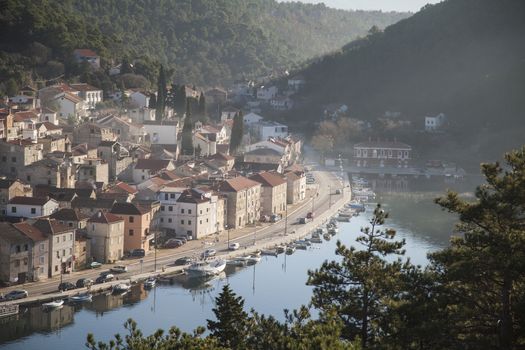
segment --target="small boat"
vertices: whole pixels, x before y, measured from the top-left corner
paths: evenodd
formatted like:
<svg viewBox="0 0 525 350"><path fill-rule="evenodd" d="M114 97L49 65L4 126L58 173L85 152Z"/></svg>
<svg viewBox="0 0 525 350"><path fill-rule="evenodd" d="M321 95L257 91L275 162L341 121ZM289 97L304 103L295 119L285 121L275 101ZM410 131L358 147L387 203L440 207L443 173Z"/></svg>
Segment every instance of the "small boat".
<svg viewBox="0 0 525 350"><path fill-rule="evenodd" d="M320 238L320 234L316 231L317 232L313 232L311 236L312 237L311 240L315 238Z"/></svg>
<svg viewBox="0 0 525 350"><path fill-rule="evenodd" d="M120 283L113 286L112 291L115 294L122 294L127 292L131 289L131 285L126 283Z"/></svg>
<svg viewBox="0 0 525 350"><path fill-rule="evenodd" d="M308 246L306 244L302 243L296 243L294 244L296 249L305 250L309 249L308 248Z"/></svg>
<svg viewBox="0 0 525 350"><path fill-rule="evenodd" d="M72 296L68 299L72 302L91 302L92 300L92 295L88 293L84 293L73 296Z"/></svg>
<svg viewBox="0 0 525 350"><path fill-rule="evenodd" d="M242 267L243 267L247 265L247 261L246 260L238 259L230 259L232 260L227 260L226 263L227 266Z"/></svg>
<svg viewBox="0 0 525 350"><path fill-rule="evenodd" d="M323 242L323 240L319 237L312 237L310 241L313 243L317 243L318 244Z"/></svg>
<svg viewBox="0 0 525 350"><path fill-rule="evenodd" d="M260 257L262 253L262 252L261 250L257 250L253 252L252 253L251 255L253 256L257 256Z"/></svg>
<svg viewBox="0 0 525 350"><path fill-rule="evenodd" d="M48 310L61 308L64 304L64 300L56 300L51 302L43 303L42 306L43 308Z"/></svg>
<svg viewBox="0 0 525 350"><path fill-rule="evenodd" d="M297 245L298 244L307 246L311 246L311 242L307 239L302 239L300 240L296 240L294 243Z"/></svg>
<svg viewBox="0 0 525 350"><path fill-rule="evenodd" d="M187 274L191 277L205 277L218 275L220 273L225 269L226 265L226 261L219 259L210 262L206 261L198 261L190 265L186 270Z"/></svg>
<svg viewBox="0 0 525 350"><path fill-rule="evenodd" d="M288 245L286 248L286 254L288 255L292 255L295 251L296 249L294 245Z"/></svg>
<svg viewBox="0 0 525 350"><path fill-rule="evenodd" d="M332 235L333 236L337 234L337 230L333 228L332 228L328 230L328 234Z"/></svg>
<svg viewBox="0 0 525 350"><path fill-rule="evenodd" d="M152 277L149 277L144 283L144 288L149 289L151 289L155 287L156 283L156 279Z"/></svg>
<svg viewBox="0 0 525 350"><path fill-rule="evenodd" d="M278 245L275 248L275 252L276 250L277 254L281 254L285 252L286 248L286 246L282 245Z"/></svg>
<svg viewBox="0 0 525 350"><path fill-rule="evenodd" d="M255 255L250 257L249 257L247 261L248 264L251 265L255 264L259 262L260 262L261 258L260 256Z"/></svg>
<svg viewBox="0 0 525 350"><path fill-rule="evenodd" d="M271 256L278 256L278 254L276 250L273 250L269 249L267 250L262 250L261 253L262 255Z"/></svg>
<svg viewBox="0 0 525 350"><path fill-rule="evenodd" d="M325 233L324 235L323 233L323 238L328 241L331 239L331 235L329 233Z"/></svg>

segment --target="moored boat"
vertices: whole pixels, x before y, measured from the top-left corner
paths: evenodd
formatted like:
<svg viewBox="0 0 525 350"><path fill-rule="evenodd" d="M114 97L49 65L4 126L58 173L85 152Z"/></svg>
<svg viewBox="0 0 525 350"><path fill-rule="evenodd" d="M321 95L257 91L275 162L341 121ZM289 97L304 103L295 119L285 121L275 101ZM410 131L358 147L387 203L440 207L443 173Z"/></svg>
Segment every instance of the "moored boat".
<svg viewBox="0 0 525 350"><path fill-rule="evenodd" d="M324 235L323 233L323 238L328 241L329 240L331 239L331 235L329 233L325 233Z"/></svg>
<svg viewBox="0 0 525 350"><path fill-rule="evenodd" d="M289 255L293 254L295 252L296 248L294 245L288 245L286 248L286 254Z"/></svg>
<svg viewBox="0 0 525 350"><path fill-rule="evenodd" d="M285 252L286 248L286 246L282 245L278 245L275 248L275 252L276 250L277 254L281 254Z"/></svg>
<svg viewBox="0 0 525 350"><path fill-rule="evenodd" d="M64 300L55 300L50 302L44 303L42 305L43 308L48 310L61 308L64 304Z"/></svg>
<svg viewBox="0 0 525 350"><path fill-rule="evenodd" d="M144 283L144 288L149 289L151 289L155 287L156 283L156 279L152 277L149 277Z"/></svg>
<svg viewBox="0 0 525 350"><path fill-rule="evenodd" d="M261 258L260 256L255 255L250 257L249 257L247 261L248 264L252 265L257 263L260 262Z"/></svg>
<svg viewBox="0 0 525 350"><path fill-rule="evenodd" d="M127 283L121 283L114 285L112 289L112 292L116 294L126 293L127 292L131 289L131 285Z"/></svg>
<svg viewBox="0 0 525 350"><path fill-rule="evenodd" d="M207 261L198 261L190 265L186 270L188 276L193 277L204 277L217 275L225 269L226 265L226 261L220 259L209 262Z"/></svg>
<svg viewBox="0 0 525 350"><path fill-rule="evenodd" d="M92 300L92 295L88 293L84 293L80 294L73 296L72 296L68 299L73 302L91 302Z"/></svg>
<svg viewBox="0 0 525 350"><path fill-rule="evenodd" d="M277 256L278 254L276 250L268 249L264 250L262 250L261 253L262 255L271 256Z"/></svg>
<svg viewBox="0 0 525 350"><path fill-rule="evenodd" d="M312 237L310 241L313 243L317 243L318 244L323 242L323 240L319 237Z"/></svg>

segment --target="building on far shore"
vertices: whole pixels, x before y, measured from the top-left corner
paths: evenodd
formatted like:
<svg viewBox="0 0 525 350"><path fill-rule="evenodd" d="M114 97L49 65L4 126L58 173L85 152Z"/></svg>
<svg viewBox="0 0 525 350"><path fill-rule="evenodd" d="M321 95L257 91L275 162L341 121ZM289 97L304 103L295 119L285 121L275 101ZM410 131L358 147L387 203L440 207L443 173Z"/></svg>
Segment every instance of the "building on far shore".
<svg viewBox="0 0 525 350"><path fill-rule="evenodd" d="M375 141L369 140L370 141L358 143L354 145L353 154L354 165L357 167L370 167L368 168L381 167L407 168L410 162L412 153L412 147L396 140L392 141L383 141L379 140Z"/></svg>

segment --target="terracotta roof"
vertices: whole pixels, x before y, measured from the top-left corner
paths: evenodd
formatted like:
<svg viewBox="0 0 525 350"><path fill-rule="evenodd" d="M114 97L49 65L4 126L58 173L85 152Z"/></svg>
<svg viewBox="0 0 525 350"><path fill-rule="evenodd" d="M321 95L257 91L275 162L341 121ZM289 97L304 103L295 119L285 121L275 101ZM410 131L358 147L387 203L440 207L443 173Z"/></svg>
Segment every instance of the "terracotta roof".
<svg viewBox="0 0 525 350"><path fill-rule="evenodd" d="M13 225L9 223L5 222L0 222L0 231L2 232L1 239L3 239L13 243L17 243L19 242L23 243L27 243L28 239L29 238L25 235Z"/></svg>
<svg viewBox="0 0 525 350"><path fill-rule="evenodd" d="M120 190L130 194L135 194L139 191L136 188L124 182L119 182L113 186L111 190Z"/></svg>
<svg viewBox="0 0 525 350"><path fill-rule="evenodd" d="M255 187L260 185L260 183L241 176L240 176L233 179L230 179L223 182L219 185L219 190L225 192L236 192Z"/></svg>
<svg viewBox="0 0 525 350"><path fill-rule="evenodd" d="M82 102L83 100L77 96L67 92L66 91L62 97L76 104Z"/></svg>
<svg viewBox="0 0 525 350"><path fill-rule="evenodd" d="M118 216L111 213L108 213L100 211L96 213L87 221L90 223L104 223L108 224L123 221L123 219Z"/></svg>
<svg viewBox="0 0 525 350"><path fill-rule="evenodd" d="M41 109L41 113L48 114L53 114L57 113L57 112L47 107L42 107Z"/></svg>
<svg viewBox="0 0 525 350"><path fill-rule="evenodd" d="M74 229L63 224L54 219L44 218L43 219L39 219L34 222L32 226L33 226L43 233L47 235L53 235L70 231L73 231Z"/></svg>
<svg viewBox="0 0 525 350"><path fill-rule="evenodd" d="M150 211L140 206L138 206L132 203L115 203L111 211L112 214L123 215L142 215L147 213Z"/></svg>
<svg viewBox="0 0 525 350"><path fill-rule="evenodd" d="M292 171L289 171L285 172L285 177L290 180L295 181L301 178L296 172Z"/></svg>
<svg viewBox="0 0 525 350"><path fill-rule="evenodd" d="M267 187L275 187L283 184L286 183L286 179L274 173L268 172L263 172L250 176L250 180L251 179L260 183L264 186Z"/></svg>
<svg viewBox="0 0 525 350"><path fill-rule="evenodd" d="M74 208L103 208L108 209L112 208L115 203L116 202L112 199L101 199L83 198L77 197L71 202L71 206Z"/></svg>
<svg viewBox="0 0 525 350"><path fill-rule="evenodd" d="M273 149L267 148L258 148L251 151L245 153L245 154L254 155L275 155L279 156L283 155L279 152Z"/></svg>
<svg viewBox="0 0 525 350"><path fill-rule="evenodd" d="M50 215L50 218L63 221L81 221L86 219L90 217L89 216L82 214L79 210L75 209L67 208L63 208Z"/></svg>
<svg viewBox="0 0 525 350"><path fill-rule="evenodd" d="M37 228L33 226L26 221L22 222L13 224L13 227L20 231L22 233L33 241L38 242L47 240L47 239L46 235ZM3 229L2 232L4 232Z"/></svg>
<svg viewBox="0 0 525 350"><path fill-rule="evenodd" d="M27 197L21 196L17 196L12 198L9 202L9 204L28 205L36 205L40 206L45 204L52 199L47 198Z"/></svg>
<svg viewBox="0 0 525 350"><path fill-rule="evenodd" d="M235 158L235 157L219 152L218 152L208 158L214 159L227 161L234 160Z"/></svg>
<svg viewBox="0 0 525 350"><path fill-rule="evenodd" d="M354 148L379 148L394 149L398 149L411 150L411 146L408 145L404 143L396 141L368 141L364 142L358 143L354 145Z"/></svg>
<svg viewBox="0 0 525 350"><path fill-rule="evenodd" d="M38 127L42 125L44 125L45 126L47 130L62 130L63 128L50 122L49 122L45 121L47 122L38 123L37 126Z"/></svg>
<svg viewBox="0 0 525 350"><path fill-rule="evenodd" d="M20 111L22 112L18 112L14 113L14 121L22 121L24 120L33 118L38 119L38 114L34 111Z"/></svg>
<svg viewBox="0 0 525 350"><path fill-rule="evenodd" d="M93 50L89 49L76 49L75 48L74 53L84 57L98 57L98 56Z"/></svg>
<svg viewBox="0 0 525 350"><path fill-rule="evenodd" d="M138 159L138 160L135 166L135 169L146 169L154 171L158 171L164 169L169 165L171 161L170 160L154 159L148 158L150 159Z"/></svg>

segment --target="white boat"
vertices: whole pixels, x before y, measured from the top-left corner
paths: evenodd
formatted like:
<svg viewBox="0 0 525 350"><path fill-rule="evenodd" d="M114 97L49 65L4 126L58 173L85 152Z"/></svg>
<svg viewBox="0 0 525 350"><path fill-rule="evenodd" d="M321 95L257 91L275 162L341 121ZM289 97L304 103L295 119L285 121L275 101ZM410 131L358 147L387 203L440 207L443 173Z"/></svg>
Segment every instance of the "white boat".
<svg viewBox="0 0 525 350"><path fill-rule="evenodd" d="M308 246L311 246L311 244L310 240L306 239L300 239L302 240L297 240L294 242L297 246L297 244Z"/></svg>
<svg viewBox="0 0 525 350"><path fill-rule="evenodd" d="M323 242L323 240L319 237L312 237L310 241L313 243L318 243L318 244Z"/></svg>
<svg viewBox="0 0 525 350"><path fill-rule="evenodd" d="M127 283L120 283L115 285L114 285L112 289L112 292L117 294L121 293L125 293L129 291L131 289L131 285Z"/></svg>
<svg viewBox="0 0 525 350"><path fill-rule="evenodd" d="M246 266L247 265L247 261L238 259L230 259L232 260L227 260L226 263L227 266L242 267Z"/></svg>
<svg viewBox="0 0 525 350"><path fill-rule="evenodd" d="M306 244L302 243L296 243L294 244L296 249L305 250L307 250L308 246Z"/></svg>
<svg viewBox="0 0 525 350"><path fill-rule="evenodd" d="M148 278L144 283L144 288L149 289L151 289L155 287L156 283L156 279L151 277L152 278Z"/></svg>
<svg viewBox="0 0 525 350"><path fill-rule="evenodd" d="M312 237L311 240L315 238L320 238L320 234L316 231L317 232L313 232L311 236Z"/></svg>
<svg viewBox="0 0 525 350"><path fill-rule="evenodd" d="M296 249L295 247L296 246L290 245L286 247L286 254L289 255L290 255L294 253Z"/></svg>
<svg viewBox="0 0 525 350"><path fill-rule="evenodd" d="M276 250L268 249L266 250L262 250L261 253L262 255L271 256L277 256L278 254Z"/></svg>
<svg viewBox="0 0 525 350"><path fill-rule="evenodd" d="M225 269L226 265L226 261L220 259L209 262L205 261L198 261L190 265L186 270L187 274L191 277L204 277L217 275Z"/></svg>
<svg viewBox="0 0 525 350"><path fill-rule="evenodd" d="M88 293L83 293L73 296L72 296L68 299L73 302L87 302L87 301L91 302L92 300L92 295Z"/></svg>
<svg viewBox="0 0 525 350"><path fill-rule="evenodd" d="M323 233L323 237L325 240L329 240L331 239L331 235L329 233L325 233L324 235Z"/></svg>
<svg viewBox="0 0 525 350"><path fill-rule="evenodd" d="M285 252L286 248L286 246L282 245L278 245L275 248L275 252L276 250L277 254L281 254Z"/></svg>
<svg viewBox="0 0 525 350"><path fill-rule="evenodd" d="M43 303L42 306L45 309L57 309L62 307L64 303L64 300L54 300L56 301L46 302L48 303Z"/></svg>

